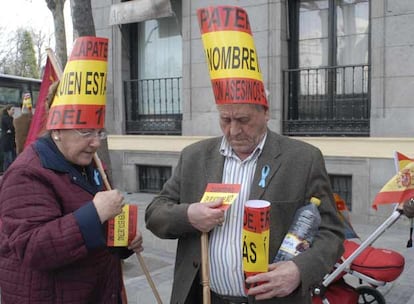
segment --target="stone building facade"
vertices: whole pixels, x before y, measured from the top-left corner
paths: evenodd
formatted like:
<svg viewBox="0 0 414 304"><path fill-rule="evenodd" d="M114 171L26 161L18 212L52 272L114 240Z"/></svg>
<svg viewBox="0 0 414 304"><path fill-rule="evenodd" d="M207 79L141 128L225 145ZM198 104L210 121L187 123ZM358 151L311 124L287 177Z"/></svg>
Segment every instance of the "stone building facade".
<svg viewBox="0 0 414 304"><path fill-rule="evenodd" d="M376 211L371 208L372 201L385 182L395 174L393 151L399 151L414 158L414 122L411 118L414 114L414 23L414 2L410 0L313 0L256 0L228 0L225 5L241 6L248 13L265 85L269 93L270 117L269 127L276 132L304 140L319 147L325 156L328 172L332 177L335 190L345 196L354 216L373 221L381 221L388 216L391 207L383 207ZM184 146L206 137L220 134L212 89L196 14L198 8L216 5L224 5L223 1L159 0L138 0L122 2L114 0L92 0L93 13L98 36L108 37L110 41L107 99L107 121L114 185L120 189L131 192L148 191L142 184L142 173L161 167L168 170L155 171L154 178L162 181L171 173Z"/></svg>

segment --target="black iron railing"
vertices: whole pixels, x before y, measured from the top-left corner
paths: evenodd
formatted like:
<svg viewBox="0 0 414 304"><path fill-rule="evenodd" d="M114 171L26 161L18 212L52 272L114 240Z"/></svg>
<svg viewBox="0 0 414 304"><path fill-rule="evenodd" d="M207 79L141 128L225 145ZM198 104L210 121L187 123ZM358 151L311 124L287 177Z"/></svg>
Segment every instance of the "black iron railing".
<svg viewBox="0 0 414 304"><path fill-rule="evenodd" d="M369 65L349 65L332 67L293 69L283 71L283 96L284 100L283 117L283 134L293 136L369 136L370 127L370 106Z"/></svg>
<svg viewBox="0 0 414 304"><path fill-rule="evenodd" d="M162 188L165 182L171 177L172 171L172 167L162 166L152 166L138 165L137 168L138 174L139 188L139 192L158 193Z"/></svg>
<svg viewBox="0 0 414 304"><path fill-rule="evenodd" d="M124 81L124 91L126 115L126 130L127 134L169 134L180 135L182 130L181 86L182 77L169 77L165 78L143 79Z"/></svg>

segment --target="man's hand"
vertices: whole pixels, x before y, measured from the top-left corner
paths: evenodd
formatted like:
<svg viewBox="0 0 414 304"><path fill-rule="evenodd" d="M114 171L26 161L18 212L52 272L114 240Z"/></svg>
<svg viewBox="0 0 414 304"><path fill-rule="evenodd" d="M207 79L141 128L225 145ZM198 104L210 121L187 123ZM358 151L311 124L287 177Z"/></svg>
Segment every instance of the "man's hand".
<svg viewBox="0 0 414 304"><path fill-rule="evenodd" d="M224 222L224 210L218 209L222 204L222 198L213 202L203 203L194 203L190 205L187 211L187 214L189 221L194 227L202 232L207 232L211 230L218 225L222 225Z"/></svg>
<svg viewBox="0 0 414 304"><path fill-rule="evenodd" d="M250 288L247 295L255 296L256 300L260 300L269 299L275 297L284 297L290 294L299 286L301 281L299 269L293 261L284 261L269 265L269 272L255 275L246 279L246 283L255 285L261 283L260 285Z"/></svg>

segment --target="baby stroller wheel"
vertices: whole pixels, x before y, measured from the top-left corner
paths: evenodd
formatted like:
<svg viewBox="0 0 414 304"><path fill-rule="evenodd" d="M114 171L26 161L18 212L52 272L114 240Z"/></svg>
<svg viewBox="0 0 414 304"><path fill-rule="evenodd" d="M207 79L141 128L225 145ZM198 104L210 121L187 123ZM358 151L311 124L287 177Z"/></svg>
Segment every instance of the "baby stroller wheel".
<svg viewBox="0 0 414 304"><path fill-rule="evenodd" d="M359 295L358 304L386 304L385 300L383 296L376 288L368 286L361 286L355 289L357 291Z"/></svg>

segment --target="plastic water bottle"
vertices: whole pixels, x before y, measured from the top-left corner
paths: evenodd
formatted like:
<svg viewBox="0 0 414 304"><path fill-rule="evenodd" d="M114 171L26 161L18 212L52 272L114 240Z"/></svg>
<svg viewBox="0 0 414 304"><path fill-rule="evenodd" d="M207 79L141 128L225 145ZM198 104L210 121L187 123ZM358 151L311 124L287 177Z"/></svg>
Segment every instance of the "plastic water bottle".
<svg viewBox="0 0 414 304"><path fill-rule="evenodd" d="M280 247L278 252L273 261L274 262L284 261L292 259L295 256L308 249L311 245L315 236L318 232L318 230L321 220L320 214L318 208L320 201L317 197L312 197L309 203L297 210L293 221Z"/></svg>

